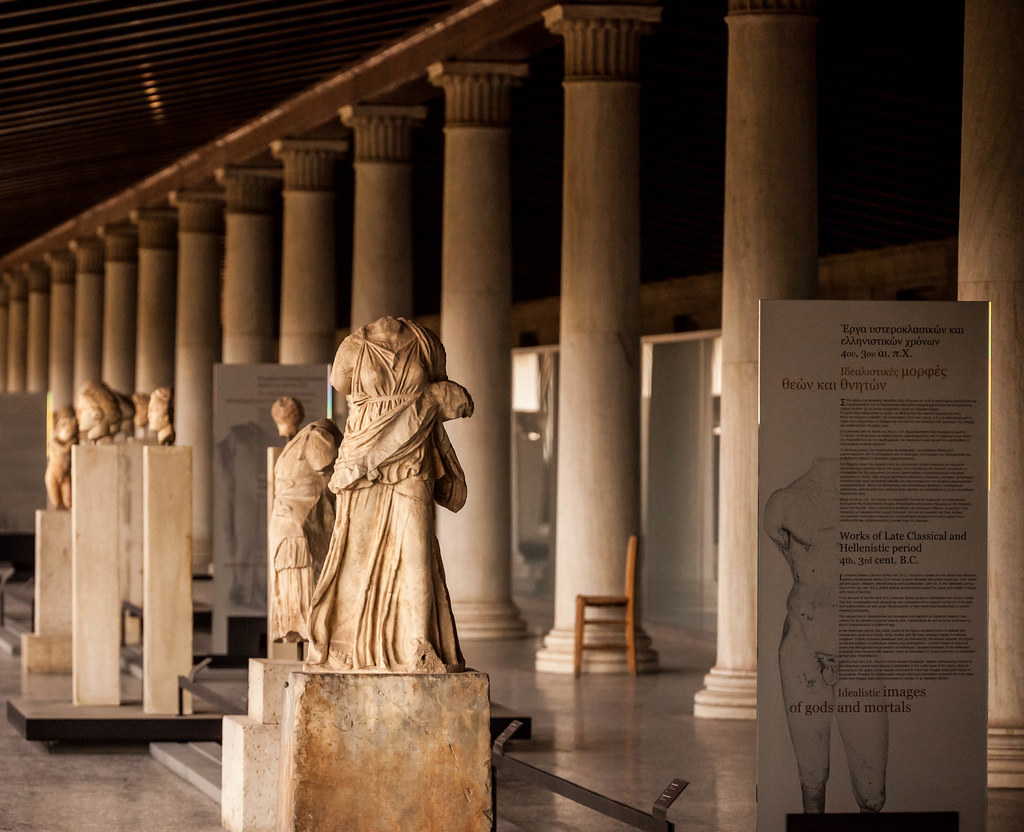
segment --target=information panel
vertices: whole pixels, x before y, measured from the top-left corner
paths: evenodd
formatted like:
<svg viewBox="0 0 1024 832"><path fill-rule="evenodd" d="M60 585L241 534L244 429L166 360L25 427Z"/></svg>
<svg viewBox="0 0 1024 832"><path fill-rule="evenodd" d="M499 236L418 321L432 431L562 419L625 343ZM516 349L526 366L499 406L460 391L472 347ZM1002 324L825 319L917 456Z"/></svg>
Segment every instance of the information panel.
<svg viewBox="0 0 1024 832"><path fill-rule="evenodd" d="M228 651L228 618L265 616L267 611L267 447L284 445L271 416L271 406L279 396L291 395L303 403L306 423L330 416L329 365L217 364L214 368L214 420L213 511L214 599L212 623L213 650L220 654Z"/></svg>
<svg viewBox="0 0 1024 832"><path fill-rule="evenodd" d="M844 814L842 829L890 829L886 817L899 812L901 829L959 828L962 832L983 832L986 803L987 614L986 583L988 388L988 304L931 302L763 301L761 307L759 469L758 633L758 832L834 828L819 813Z"/></svg>

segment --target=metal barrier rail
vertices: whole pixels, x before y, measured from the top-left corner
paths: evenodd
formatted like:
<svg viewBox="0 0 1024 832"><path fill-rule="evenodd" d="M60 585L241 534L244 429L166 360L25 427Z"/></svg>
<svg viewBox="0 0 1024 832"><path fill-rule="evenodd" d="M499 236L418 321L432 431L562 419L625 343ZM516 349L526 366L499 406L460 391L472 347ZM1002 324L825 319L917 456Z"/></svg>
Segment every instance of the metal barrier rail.
<svg viewBox="0 0 1024 832"><path fill-rule="evenodd" d="M495 740L492 746L491 760L494 769L562 796L607 816L647 832L675 832L675 825L667 819L667 810L682 791L689 785L689 781L679 778L673 779L655 802L649 814L604 796L524 762L505 756L504 745L522 723L515 719ZM497 791L494 787L495 824L497 820Z"/></svg>

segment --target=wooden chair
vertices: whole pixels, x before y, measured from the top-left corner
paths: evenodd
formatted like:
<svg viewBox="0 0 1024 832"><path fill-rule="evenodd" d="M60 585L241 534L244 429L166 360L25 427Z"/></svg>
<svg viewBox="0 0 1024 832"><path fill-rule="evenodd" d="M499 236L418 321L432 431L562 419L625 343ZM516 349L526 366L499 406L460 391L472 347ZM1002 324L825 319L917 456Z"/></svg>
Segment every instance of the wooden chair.
<svg viewBox="0 0 1024 832"><path fill-rule="evenodd" d="M638 549L638 538L635 534L630 536L627 548L625 579L625 594L621 596L576 595L576 606L574 657L574 676L579 677L581 672L583 649L606 649L610 647L625 647L629 669L633 677L638 675L636 655L635 624L636 573ZM613 643L585 644L585 629L587 625L622 628L624 632L624 641L620 644ZM624 618L586 618L587 607L607 609L624 609Z"/></svg>

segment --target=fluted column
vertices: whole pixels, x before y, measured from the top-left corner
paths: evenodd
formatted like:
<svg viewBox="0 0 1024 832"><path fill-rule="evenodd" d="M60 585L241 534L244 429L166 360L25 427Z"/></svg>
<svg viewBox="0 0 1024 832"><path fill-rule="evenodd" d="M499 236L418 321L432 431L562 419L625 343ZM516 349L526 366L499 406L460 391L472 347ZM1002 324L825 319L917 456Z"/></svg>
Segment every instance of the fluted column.
<svg viewBox="0 0 1024 832"><path fill-rule="evenodd" d="M150 393L157 388L174 385L175 315L177 271L177 233L178 211L172 208L140 208L131 213L138 230L138 311L136 341L136 368L134 390Z"/></svg>
<svg viewBox="0 0 1024 832"><path fill-rule="evenodd" d="M348 152L347 140L286 139L272 142L272 151L283 163L284 189L279 362L283 364L326 363L332 361L337 347L335 320L336 294L335 239L335 164L338 157Z"/></svg>
<svg viewBox="0 0 1024 832"><path fill-rule="evenodd" d="M74 366L74 389L75 393L87 381L100 379L102 374L104 284L104 244L96 237L74 239L69 246L75 257L76 269L75 285Z"/></svg>
<svg viewBox="0 0 1024 832"><path fill-rule="evenodd" d="M28 283L26 377L26 392L47 393L49 388L49 360L50 277L48 268L43 262L35 262L27 265L25 271Z"/></svg>
<svg viewBox="0 0 1024 832"><path fill-rule="evenodd" d="M7 392L7 362L9 325L9 292L6 283L0 279L0 393Z"/></svg>
<svg viewBox="0 0 1024 832"><path fill-rule="evenodd" d="M225 188L225 258L223 300L223 338L222 359L224 363L270 363L276 360L273 329L273 283L276 272L274 261L274 214L282 183L281 168L230 166L217 171L218 180Z"/></svg>
<svg viewBox="0 0 1024 832"><path fill-rule="evenodd" d="M105 250L102 367L102 380L115 390L128 395L134 392L136 359L138 247L137 229L129 223L105 225L101 230Z"/></svg>
<svg viewBox="0 0 1024 832"><path fill-rule="evenodd" d="M27 324L28 316L27 303L28 297L26 276L15 272L8 272L3 276L8 290L8 318L6 392L26 392L26 376Z"/></svg>
<svg viewBox="0 0 1024 832"><path fill-rule="evenodd" d="M218 193L194 192L175 192L171 200L178 210L179 246L176 315L175 369L175 424L178 446L192 446L193 506L193 571L198 573L207 571L212 563L213 366L220 360L221 339L220 322L220 282L223 254L223 196Z"/></svg>
<svg viewBox="0 0 1024 832"><path fill-rule="evenodd" d="M73 371L74 367L75 266L74 256L67 250L48 253L45 258L50 268L51 280L49 338L49 385L54 410L60 407L74 405Z"/></svg>
<svg viewBox="0 0 1024 832"><path fill-rule="evenodd" d="M538 671L572 673L575 597L578 593L619 595L623 593L627 538L640 530L640 333L639 42L660 18L660 8L648 6L565 6L554 7L544 14L546 26L565 40L565 107L560 345L555 604L554 624L535 660ZM585 655L584 672L627 672L623 650L592 650ZM655 670L658 660L643 632L638 635L638 663L641 670ZM587 636L597 646L605 636Z"/></svg>
<svg viewBox="0 0 1024 832"><path fill-rule="evenodd" d="M988 301L991 305L991 435L988 547L989 628L988 775L989 787L1024 788L1024 608L1021 604L1021 589L1024 585L1024 516L1019 499L1024 489L1024 435L1020 429L1024 415L1024 255L1024 116L1019 105L1024 98L1024 59L1018 46L1024 21L1024 6L1013 0L970 0L966 3L958 277L960 300Z"/></svg>
<svg viewBox="0 0 1024 832"><path fill-rule="evenodd" d="M474 418L450 423L448 429L470 485L469 498L460 513L438 511L438 529L456 621L462 638L501 638L525 634L525 625L511 595L511 464L509 434L511 411L511 256L509 140L510 88L527 75L527 64L455 62L430 66L430 81L444 89L446 107L443 212L441 334L447 350L449 375L471 391L476 408Z"/></svg>
<svg viewBox="0 0 1024 832"><path fill-rule="evenodd" d="M427 115L427 107L391 105L357 105L343 107L340 112L342 122L354 131L354 168L355 176L351 326L353 330L386 315L411 317L413 313L412 191L412 146L413 130Z"/></svg>
<svg viewBox="0 0 1024 832"><path fill-rule="evenodd" d="M717 660L695 698L696 717L753 719L756 715L756 615L758 519L757 435L759 299L813 298L816 294L818 254L817 220L816 37L816 0L731 0L729 15L724 236L718 619Z"/></svg>

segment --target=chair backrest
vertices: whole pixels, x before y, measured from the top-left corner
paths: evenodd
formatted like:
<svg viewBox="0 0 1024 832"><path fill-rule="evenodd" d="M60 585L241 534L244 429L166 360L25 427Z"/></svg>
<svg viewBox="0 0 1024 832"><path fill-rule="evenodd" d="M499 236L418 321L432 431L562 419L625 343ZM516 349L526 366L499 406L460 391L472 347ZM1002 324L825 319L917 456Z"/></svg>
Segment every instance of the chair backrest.
<svg viewBox="0 0 1024 832"><path fill-rule="evenodd" d="M634 604L636 593L636 577L638 554L638 536L634 534L629 537L627 548L625 579L625 595L628 599L630 605Z"/></svg>

